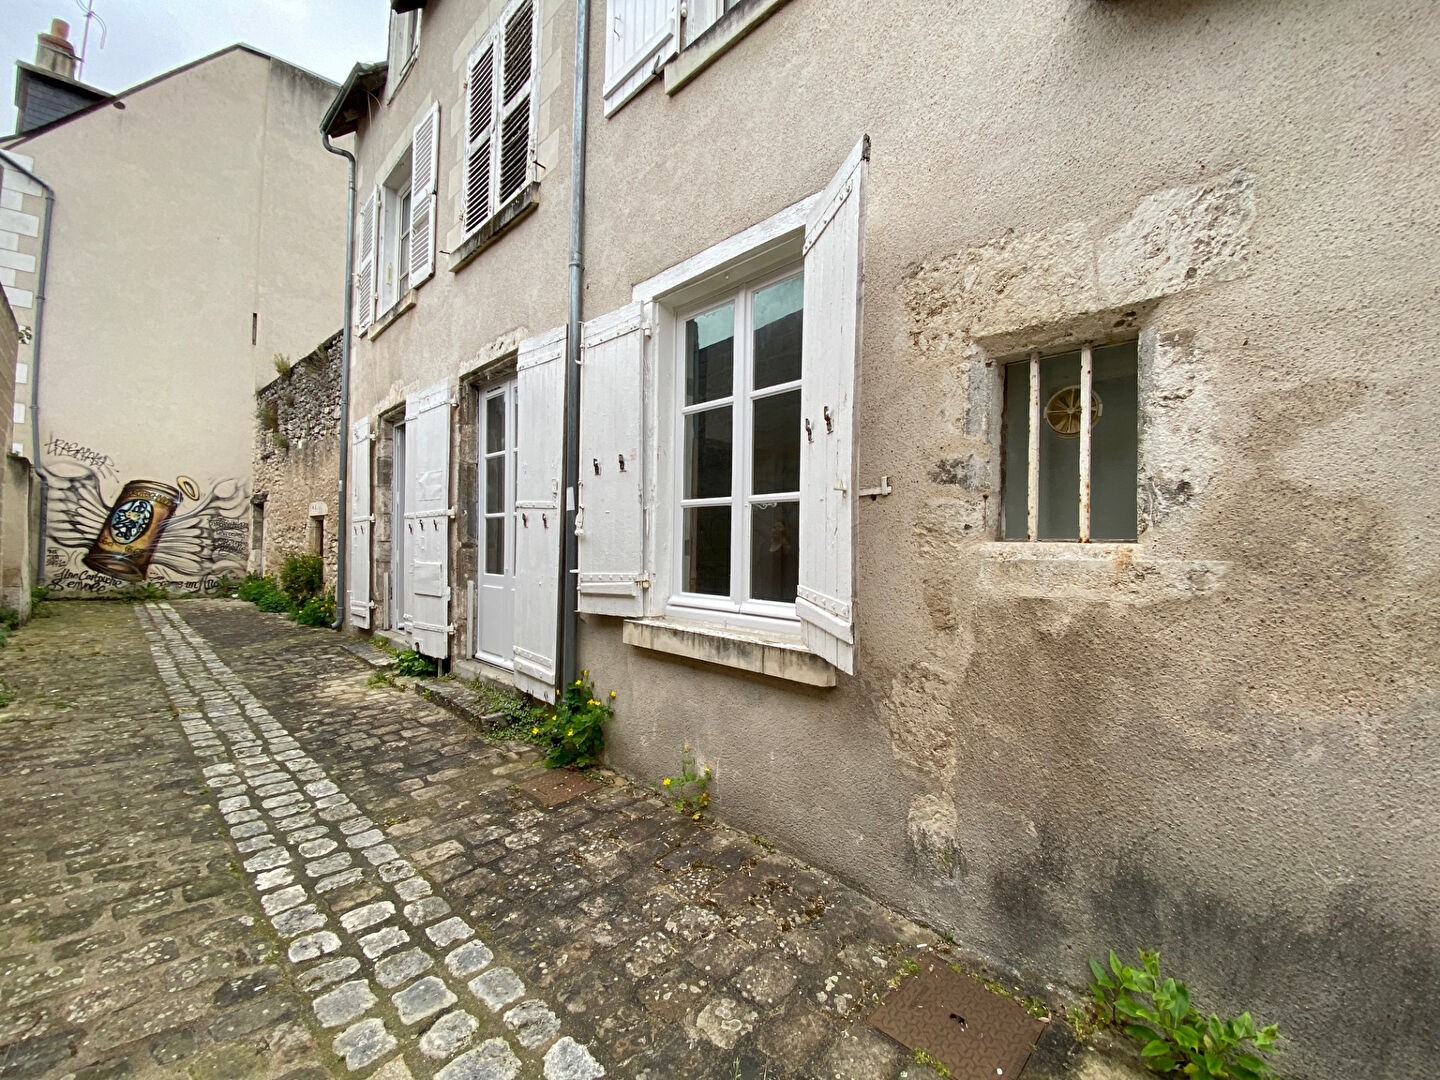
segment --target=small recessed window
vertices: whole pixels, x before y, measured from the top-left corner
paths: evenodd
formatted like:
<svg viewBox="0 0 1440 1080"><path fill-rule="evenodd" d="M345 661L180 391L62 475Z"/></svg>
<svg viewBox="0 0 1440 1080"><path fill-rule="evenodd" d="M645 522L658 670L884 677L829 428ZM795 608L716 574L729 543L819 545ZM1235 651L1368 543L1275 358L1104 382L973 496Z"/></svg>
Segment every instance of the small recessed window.
<svg viewBox="0 0 1440 1080"><path fill-rule="evenodd" d="M1003 501L1003 537L1010 540L1134 542L1137 538L1138 414L1137 343L1089 348L1048 356L1036 355L1007 364L1004 369ZM1084 389L1089 386L1088 410Z"/></svg>

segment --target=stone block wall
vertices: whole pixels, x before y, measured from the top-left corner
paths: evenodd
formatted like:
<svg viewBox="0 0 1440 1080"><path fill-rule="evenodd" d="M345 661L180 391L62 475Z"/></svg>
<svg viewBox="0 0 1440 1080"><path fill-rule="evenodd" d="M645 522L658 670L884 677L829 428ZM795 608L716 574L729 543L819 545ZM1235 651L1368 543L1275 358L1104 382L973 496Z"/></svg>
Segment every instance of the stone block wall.
<svg viewBox="0 0 1440 1080"><path fill-rule="evenodd" d="M342 353L341 336L338 332L256 393L250 572L276 574L287 554L319 551L324 556L327 582L333 585L337 553L336 536L344 521L337 499L340 422L338 418Z"/></svg>

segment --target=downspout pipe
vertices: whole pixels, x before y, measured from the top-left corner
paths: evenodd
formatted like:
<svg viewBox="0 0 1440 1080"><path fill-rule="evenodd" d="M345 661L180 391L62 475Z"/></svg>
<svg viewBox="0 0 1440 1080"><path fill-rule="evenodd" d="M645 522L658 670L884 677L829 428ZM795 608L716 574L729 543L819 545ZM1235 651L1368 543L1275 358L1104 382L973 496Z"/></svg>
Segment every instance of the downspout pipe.
<svg viewBox="0 0 1440 1080"><path fill-rule="evenodd" d="M347 200L342 345L342 364L339 409L339 443L337 493L337 571L335 585L335 603L336 617L330 628L338 631L343 628L347 611L345 588L349 530L347 516L349 511L347 481L350 438L348 416L352 343L353 301L353 277L357 180L357 162L353 154L332 144L329 134L326 130L323 134L323 145L327 151L345 158L348 164L348 196Z"/></svg>
<svg viewBox="0 0 1440 1080"><path fill-rule="evenodd" d="M567 495L560 588L562 611L557 672L561 688L575 681L578 666L578 538L576 534L577 488L579 477L580 375L585 189L585 161L588 80L589 0L575 0L576 26L572 128L568 331L565 376L564 490Z"/></svg>
<svg viewBox="0 0 1440 1080"><path fill-rule="evenodd" d="M44 193L45 211L39 259L29 377L30 387L29 407L32 449L32 467L40 482L39 530L35 554L34 583L39 585L44 583L44 564L48 487L43 471L40 467L40 431L38 418L39 379L42 351L51 230L56 193L51 186L4 151L0 149L0 161L38 185Z"/></svg>

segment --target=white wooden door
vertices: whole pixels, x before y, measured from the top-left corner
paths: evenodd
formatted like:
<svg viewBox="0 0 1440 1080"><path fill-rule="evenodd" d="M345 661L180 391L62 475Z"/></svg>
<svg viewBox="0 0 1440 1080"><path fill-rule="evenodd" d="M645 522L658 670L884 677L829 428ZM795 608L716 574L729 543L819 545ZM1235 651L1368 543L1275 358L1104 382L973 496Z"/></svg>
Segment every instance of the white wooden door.
<svg viewBox="0 0 1440 1080"><path fill-rule="evenodd" d="M406 398L406 506L404 514L407 559L406 572L407 599L405 635L417 651L436 659L448 657L450 587L448 581L449 527L454 511L449 499L450 396L448 384L443 383Z"/></svg>
<svg viewBox="0 0 1440 1080"><path fill-rule="evenodd" d="M408 595L405 579L405 569L408 564L408 555L406 549L406 532L404 522L407 460L405 425L397 422L391 429L392 449L391 504L390 525L391 546L390 591L388 598L389 628L400 632L405 626Z"/></svg>
<svg viewBox="0 0 1440 1080"><path fill-rule="evenodd" d="M479 587L475 638L478 658L510 669L514 642L515 552L515 480L517 452L515 418L515 381L511 381L480 391L478 435L479 487L477 520L480 524Z"/></svg>
<svg viewBox="0 0 1440 1080"><path fill-rule="evenodd" d="M350 524L348 574L348 614L351 627L369 628L371 624L371 537L373 517L371 511L371 446L370 423L367 417L356 422L352 427L350 454Z"/></svg>

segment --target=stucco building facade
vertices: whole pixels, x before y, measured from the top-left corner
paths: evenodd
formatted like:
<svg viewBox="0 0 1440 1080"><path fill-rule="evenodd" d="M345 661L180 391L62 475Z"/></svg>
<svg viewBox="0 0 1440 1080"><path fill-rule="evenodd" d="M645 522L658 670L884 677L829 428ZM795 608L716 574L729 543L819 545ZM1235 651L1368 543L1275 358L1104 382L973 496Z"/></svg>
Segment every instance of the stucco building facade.
<svg viewBox="0 0 1440 1080"><path fill-rule="evenodd" d="M344 162L320 146L315 130L335 85L247 46L235 46L0 142L8 157L0 250L4 286L20 320L37 332L18 358L19 398L10 445L37 463L45 481L43 578L55 593L89 596L146 581L178 592L208 589L221 575L240 576L248 564L254 391L274 378L276 354L295 360L340 325L342 302L337 294L344 239Z"/></svg>
<svg viewBox="0 0 1440 1080"><path fill-rule="evenodd" d="M1434 693L1437 671L1435 493L1416 468L1435 409L1421 393L1433 304L1435 13L1426 3L1005 3L937 13L933 5L759 0L717 6L598 1L591 5L578 425L566 425L564 379L573 7L426 3L417 36L368 94L351 85L363 206L351 423L351 620L542 696L572 664L618 695L606 755L638 778L672 774L686 745L712 770L715 813L814 861L1040 984L1083 985L1086 956L1158 946L1208 1010L1252 1009L1291 1035L1288 1076L1423 1076L1438 1047L1427 1004L1440 952L1430 901L1440 883ZM430 153L435 254L399 289L400 226L387 233L386 205L407 206L402 161ZM507 178L502 152L518 99L504 96L510 21L530 12L529 170ZM561 657L564 590L577 588L577 652ZM564 574L557 521L578 534L578 574ZM564 482L564 439L578 426L579 483Z"/></svg>

